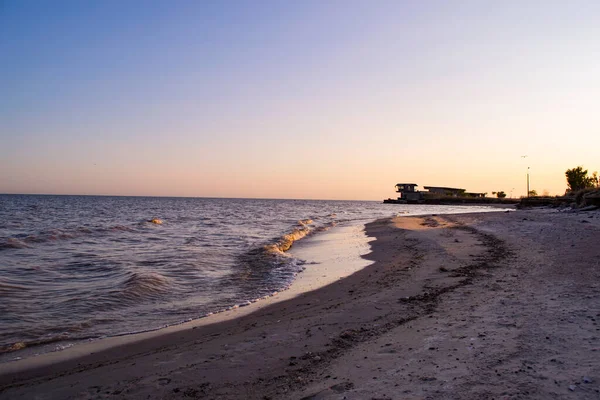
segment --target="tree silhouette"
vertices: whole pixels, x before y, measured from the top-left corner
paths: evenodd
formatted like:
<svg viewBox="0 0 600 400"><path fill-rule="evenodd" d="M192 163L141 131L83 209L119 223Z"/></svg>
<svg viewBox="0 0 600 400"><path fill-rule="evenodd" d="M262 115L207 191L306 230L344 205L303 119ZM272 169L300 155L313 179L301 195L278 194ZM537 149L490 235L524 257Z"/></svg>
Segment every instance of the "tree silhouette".
<svg viewBox="0 0 600 400"><path fill-rule="evenodd" d="M582 166L579 166L574 168L566 170L565 174L567 181L569 191L577 191L582 189L591 188L595 186L596 182L594 177L587 177L588 172L587 170L583 170Z"/></svg>

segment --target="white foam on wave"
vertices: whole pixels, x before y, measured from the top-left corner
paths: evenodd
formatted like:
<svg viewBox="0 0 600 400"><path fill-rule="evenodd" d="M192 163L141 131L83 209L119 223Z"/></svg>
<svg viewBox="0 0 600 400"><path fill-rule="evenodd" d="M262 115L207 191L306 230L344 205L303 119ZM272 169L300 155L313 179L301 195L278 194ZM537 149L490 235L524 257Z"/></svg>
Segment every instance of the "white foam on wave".
<svg viewBox="0 0 600 400"><path fill-rule="evenodd" d="M268 253L274 253L283 254L290 249L295 242L302 239L311 234L328 230L336 224L333 220L326 225L320 226L316 226L312 219L298 220L298 227L294 228L290 233L285 234L275 242L264 246L264 250Z"/></svg>

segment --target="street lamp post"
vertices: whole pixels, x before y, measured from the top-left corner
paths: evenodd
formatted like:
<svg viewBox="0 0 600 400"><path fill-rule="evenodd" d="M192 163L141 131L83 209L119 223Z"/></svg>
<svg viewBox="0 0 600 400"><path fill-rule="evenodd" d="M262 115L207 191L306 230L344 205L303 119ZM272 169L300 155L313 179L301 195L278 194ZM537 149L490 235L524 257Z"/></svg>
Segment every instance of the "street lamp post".
<svg viewBox="0 0 600 400"><path fill-rule="evenodd" d="M528 167L527 170L527 197L529 197L529 171L530 167ZM524 155L520 157L524 159L527 158L528 156L529 155Z"/></svg>
<svg viewBox="0 0 600 400"><path fill-rule="evenodd" d="M529 171L530 167L528 167L527 170L527 197L531 196L530 195L530 176Z"/></svg>

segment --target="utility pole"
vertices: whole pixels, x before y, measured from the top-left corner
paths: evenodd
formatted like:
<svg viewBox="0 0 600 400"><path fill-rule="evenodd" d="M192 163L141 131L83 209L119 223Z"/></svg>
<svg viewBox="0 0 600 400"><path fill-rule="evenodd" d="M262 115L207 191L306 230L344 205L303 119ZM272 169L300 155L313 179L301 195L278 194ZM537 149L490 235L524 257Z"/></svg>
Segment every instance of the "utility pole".
<svg viewBox="0 0 600 400"><path fill-rule="evenodd" d="M527 170L527 197L529 197L529 171L530 167L528 167ZM527 158L528 156L529 155L524 155L520 157L524 159Z"/></svg>
<svg viewBox="0 0 600 400"><path fill-rule="evenodd" d="M530 195L530 176L529 171L530 167L528 167L527 170L527 197L531 196Z"/></svg>

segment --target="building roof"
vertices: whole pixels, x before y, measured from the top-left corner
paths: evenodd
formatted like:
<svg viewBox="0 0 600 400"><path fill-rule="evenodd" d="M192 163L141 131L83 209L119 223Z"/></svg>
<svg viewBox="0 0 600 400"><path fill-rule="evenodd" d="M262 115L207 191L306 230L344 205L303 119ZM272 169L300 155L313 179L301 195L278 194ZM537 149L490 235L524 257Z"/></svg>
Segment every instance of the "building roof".
<svg viewBox="0 0 600 400"><path fill-rule="evenodd" d="M410 185L414 186L418 186L418 184L412 183L397 183L396 186L406 185L406 186Z"/></svg>
<svg viewBox="0 0 600 400"><path fill-rule="evenodd" d="M424 189L438 189L452 191L465 191L465 189L459 188L442 187L430 186L424 186Z"/></svg>

